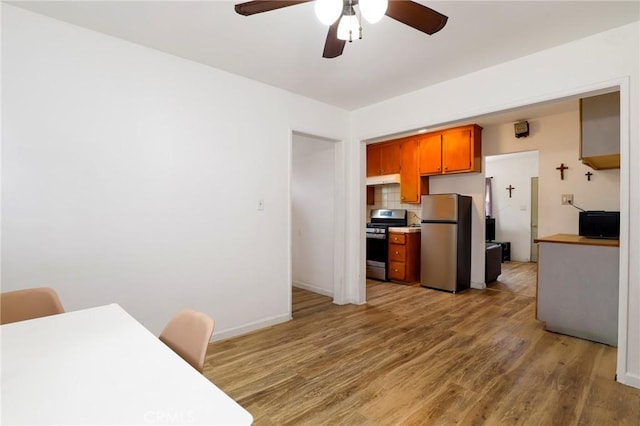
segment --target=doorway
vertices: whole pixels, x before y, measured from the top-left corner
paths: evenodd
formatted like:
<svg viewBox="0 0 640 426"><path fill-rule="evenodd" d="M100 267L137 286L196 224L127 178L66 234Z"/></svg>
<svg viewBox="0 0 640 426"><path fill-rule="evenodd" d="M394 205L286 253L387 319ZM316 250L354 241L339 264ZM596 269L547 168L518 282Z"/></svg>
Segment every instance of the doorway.
<svg viewBox="0 0 640 426"><path fill-rule="evenodd" d="M532 179L538 177L539 161L538 151L528 151L523 152L486 156L486 175L492 177L492 214L495 219L496 241L510 243L510 260L514 261L527 262L531 261L532 218L537 216L537 195L534 203L532 187Z"/></svg>
<svg viewBox="0 0 640 426"><path fill-rule="evenodd" d="M334 297L335 255L335 245L336 225L335 221L336 187L335 183L337 142L323 138L294 132L292 136L291 212L291 272L292 286L327 296Z"/></svg>
<svg viewBox="0 0 640 426"><path fill-rule="evenodd" d="M537 263L538 259L538 252L537 245L534 241L538 238L538 189L539 179L537 176L531 178L531 223L530 227L531 231L530 242L531 242L530 251L530 261Z"/></svg>
<svg viewBox="0 0 640 426"><path fill-rule="evenodd" d="M495 240L503 245L503 261L500 274L496 282L486 284L488 289L505 291L524 296L535 297L537 247L532 242L537 237L538 197L537 187L539 168L539 151L521 152L489 156L485 158L485 173L490 179L492 187L492 215L495 220Z"/></svg>

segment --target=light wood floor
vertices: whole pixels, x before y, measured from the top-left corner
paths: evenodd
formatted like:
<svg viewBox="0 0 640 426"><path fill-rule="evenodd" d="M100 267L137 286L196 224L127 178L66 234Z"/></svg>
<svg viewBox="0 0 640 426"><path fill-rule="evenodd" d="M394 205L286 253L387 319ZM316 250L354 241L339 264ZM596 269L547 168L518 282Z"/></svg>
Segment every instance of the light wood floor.
<svg viewBox="0 0 640 426"><path fill-rule="evenodd" d="M481 425L640 425L640 391L614 382L616 348L544 331L542 324L534 320L534 299L503 291L471 290L454 295L420 287L368 281L368 304L339 306L332 304L330 298L293 288L293 321L243 336L210 344L204 374L254 415L255 425Z"/></svg>
<svg viewBox="0 0 640 426"><path fill-rule="evenodd" d="M497 281L488 284L487 288L493 290L505 291L525 296L536 297L536 283L537 263L529 262L505 262L501 264L501 273L498 277Z"/></svg>

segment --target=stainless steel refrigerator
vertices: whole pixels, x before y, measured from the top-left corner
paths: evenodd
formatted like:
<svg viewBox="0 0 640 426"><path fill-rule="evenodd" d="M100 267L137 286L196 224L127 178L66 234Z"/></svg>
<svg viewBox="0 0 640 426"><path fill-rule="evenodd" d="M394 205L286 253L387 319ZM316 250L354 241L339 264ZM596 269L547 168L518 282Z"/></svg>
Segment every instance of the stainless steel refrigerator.
<svg viewBox="0 0 640 426"><path fill-rule="evenodd" d="M455 194L422 195L421 236L421 286L453 292L453 293L470 288L471 258L471 213L472 197Z"/></svg>

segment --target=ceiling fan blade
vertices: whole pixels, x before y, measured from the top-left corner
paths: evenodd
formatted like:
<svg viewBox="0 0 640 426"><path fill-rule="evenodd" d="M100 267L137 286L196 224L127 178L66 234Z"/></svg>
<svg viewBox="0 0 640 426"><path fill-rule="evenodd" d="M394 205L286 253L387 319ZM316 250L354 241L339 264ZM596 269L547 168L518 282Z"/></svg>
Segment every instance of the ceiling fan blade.
<svg viewBox="0 0 640 426"><path fill-rule="evenodd" d="M246 16L269 11L308 2L313 0L258 0L254 1L250 1L238 4L235 5L235 11L239 14Z"/></svg>
<svg viewBox="0 0 640 426"><path fill-rule="evenodd" d="M386 15L396 20L427 34L431 35L442 29L446 24L448 17L427 7L415 2L407 0L390 0L388 4Z"/></svg>
<svg viewBox="0 0 640 426"><path fill-rule="evenodd" d="M340 56L343 52L346 41L337 38L337 31L339 20L330 26L326 39L323 54L323 58L334 58Z"/></svg>

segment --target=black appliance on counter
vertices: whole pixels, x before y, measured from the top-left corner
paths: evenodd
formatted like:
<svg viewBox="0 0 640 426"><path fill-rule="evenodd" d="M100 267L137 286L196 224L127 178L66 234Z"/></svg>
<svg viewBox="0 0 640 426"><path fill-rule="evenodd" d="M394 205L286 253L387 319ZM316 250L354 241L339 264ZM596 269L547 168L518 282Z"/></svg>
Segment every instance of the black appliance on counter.
<svg viewBox="0 0 640 426"><path fill-rule="evenodd" d="M612 239L619 239L620 217L620 212L610 211L579 211L579 235L585 237L591 238Z"/></svg>
<svg viewBox="0 0 640 426"><path fill-rule="evenodd" d="M366 277L386 281L388 281L388 228L393 227L406 227L408 222L407 219L407 210L403 209L375 209L371 211L370 221L366 226Z"/></svg>

